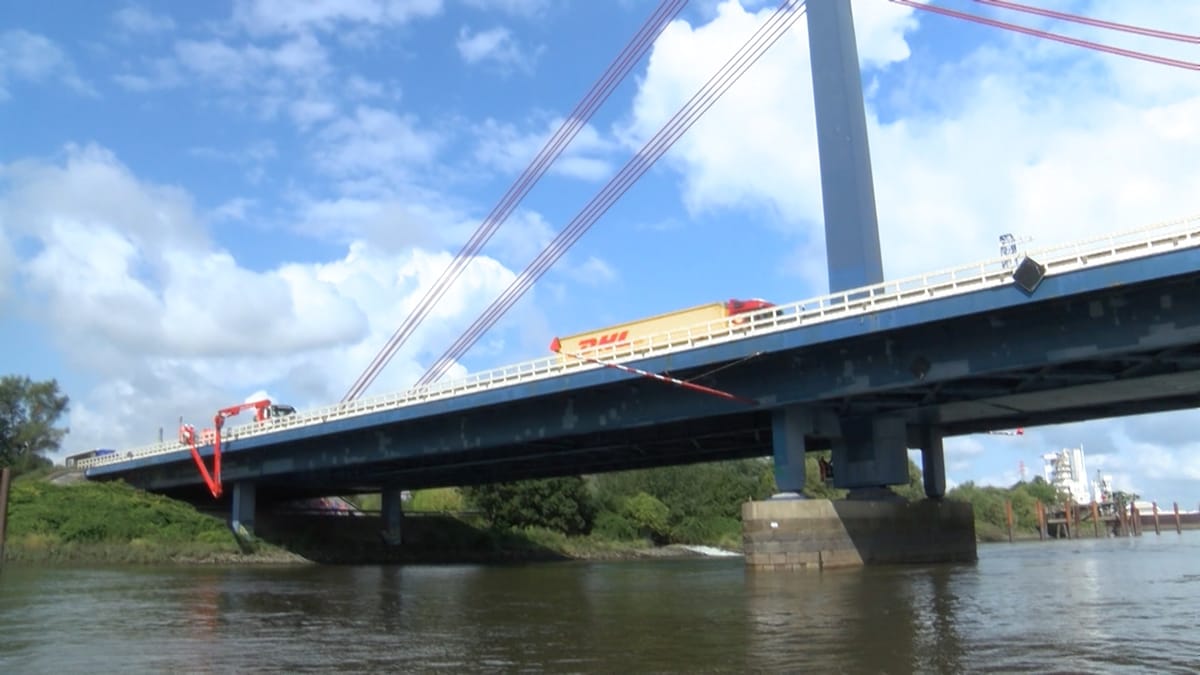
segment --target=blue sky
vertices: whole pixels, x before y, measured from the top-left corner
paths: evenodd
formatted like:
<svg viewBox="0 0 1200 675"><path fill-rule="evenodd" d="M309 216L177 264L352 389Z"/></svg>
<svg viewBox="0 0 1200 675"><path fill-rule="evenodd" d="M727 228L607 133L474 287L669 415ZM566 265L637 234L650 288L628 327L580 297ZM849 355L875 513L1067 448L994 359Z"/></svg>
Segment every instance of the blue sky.
<svg viewBox="0 0 1200 675"><path fill-rule="evenodd" d="M142 2L5 3L0 20L0 372L58 379L73 401L66 450L141 444L260 392L304 408L337 401L542 144L656 5L649 0L590 3L561 0L236 0L210 3ZM886 276L894 278L993 257L1002 231L1030 237L1033 249L1200 212L1200 83L1195 74L957 22L877 0L854 0ZM543 356L551 336L728 297L798 300L825 292L824 249L806 34L801 21L619 202L456 369L455 375ZM702 0L690 3L522 205L370 391L406 388L761 22L773 3ZM1091 470L1115 474L1117 487L1193 509L1200 497L1200 444L1179 430L1197 427L1193 412L1029 430L1021 437L975 436L947 441L949 480L1005 484L1040 471L1042 453L1083 443ZM1042 6L1171 30L1200 27L1200 6L1188 0L1141 3L1043 0ZM1195 61L1195 48L1009 15L1005 19ZM938 4L984 12L976 3L944 0Z"/></svg>

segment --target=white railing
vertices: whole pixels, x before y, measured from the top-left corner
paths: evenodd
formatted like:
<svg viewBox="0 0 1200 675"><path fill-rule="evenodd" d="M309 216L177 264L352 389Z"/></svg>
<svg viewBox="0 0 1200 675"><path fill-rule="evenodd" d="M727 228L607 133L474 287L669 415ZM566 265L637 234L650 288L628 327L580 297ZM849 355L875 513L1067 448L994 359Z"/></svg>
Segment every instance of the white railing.
<svg viewBox="0 0 1200 675"><path fill-rule="evenodd" d="M914 304L1012 283L1012 258L996 259L840 292L737 316L736 320L724 318L582 353L611 362L672 353L712 344ZM495 388L529 382L602 367L569 356L555 355L403 391L390 393L227 428L221 438L228 441L314 425ZM1200 215L1064 245L1029 251L1027 255L1045 266L1047 277L1081 269L1200 245ZM77 467L87 468L188 449L182 443L171 441L121 451L115 454L78 460Z"/></svg>

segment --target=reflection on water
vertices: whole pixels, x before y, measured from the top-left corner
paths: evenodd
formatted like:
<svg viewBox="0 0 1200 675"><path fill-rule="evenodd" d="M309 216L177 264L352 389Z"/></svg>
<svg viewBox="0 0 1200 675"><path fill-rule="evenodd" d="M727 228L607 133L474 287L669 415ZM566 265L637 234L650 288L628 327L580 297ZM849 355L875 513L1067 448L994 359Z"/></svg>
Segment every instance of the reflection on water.
<svg viewBox="0 0 1200 675"><path fill-rule="evenodd" d="M1200 637L1195 633L1200 586L1200 531L1154 537L983 546L976 564L859 569L816 573L749 573L738 559L502 566L206 568L7 568L0 571L0 672L165 671L455 671L860 672L1097 671L1193 672L1200 667Z"/></svg>

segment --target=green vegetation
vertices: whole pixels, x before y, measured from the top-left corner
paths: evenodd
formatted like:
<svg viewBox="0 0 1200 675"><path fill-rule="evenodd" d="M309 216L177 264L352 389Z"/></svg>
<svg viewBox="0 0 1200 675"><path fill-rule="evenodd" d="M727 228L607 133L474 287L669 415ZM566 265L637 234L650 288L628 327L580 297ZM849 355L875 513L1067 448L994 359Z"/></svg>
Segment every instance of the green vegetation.
<svg viewBox="0 0 1200 675"><path fill-rule="evenodd" d="M496 530L522 532L547 547L570 554L571 548L599 552L621 547L643 547L647 545L698 544L741 549L741 506L745 501L765 499L777 491L771 459L750 459L744 460L677 466L577 477L480 486L463 490L466 505L481 512L487 525ZM810 453L806 458L806 485L803 493L812 498L840 499L847 493L824 482L820 477L819 460L828 459L828 453ZM909 461L910 483L892 489L909 500L924 498L920 469Z"/></svg>
<svg viewBox="0 0 1200 675"><path fill-rule="evenodd" d="M462 490L467 503L480 510L494 526L504 529L523 527L540 527L572 535L586 534L591 531L595 510L587 485L581 477L566 477L474 486Z"/></svg>
<svg viewBox="0 0 1200 675"><path fill-rule="evenodd" d="M5 376L0 379L0 467L11 467L15 476L32 470L49 467L53 463L43 456L58 449L68 429L56 427L58 420L68 410L68 397L59 394L57 381L33 382L29 377Z"/></svg>
<svg viewBox="0 0 1200 675"><path fill-rule="evenodd" d="M964 483L948 492L947 498L970 502L973 508L977 539L984 541L997 541L1007 538L1007 520L1005 504L1008 500L1012 502L1014 525L1014 535L1026 538L1036 536L1038 526L1035 504L1040 501L1047 506L1062 501L1055 488L1039 476L1028 482L1019 482L1008 488L976 486L973 482Z"/></svg>
<svg viewBox="0 0 1200 675"><path fill-rule="evenodd" d="M234 539L222 520L201 514L187 504L141 491L121 483L84 483L57 485L26 475L13 482L10 496L6 558L13 561L36 562L64 562L76 560L136 563L232 559L239 551Z"/></svg>

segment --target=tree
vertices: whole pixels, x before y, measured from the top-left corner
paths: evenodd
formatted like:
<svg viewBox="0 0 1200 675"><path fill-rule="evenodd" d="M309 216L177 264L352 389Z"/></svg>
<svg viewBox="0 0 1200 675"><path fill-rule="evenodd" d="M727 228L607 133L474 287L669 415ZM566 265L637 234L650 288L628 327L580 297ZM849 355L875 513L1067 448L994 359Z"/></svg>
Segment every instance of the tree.
<svg viewBox="0 0 1200 675"><path fill-rule="evenodd" d="M667 540L669 533L669 521L670 511L668 507L658 499L644 492L639 493L625 499L622 508L622 515L636 527L638 534L660 543Z"/></svg>
<svg viewBox="0 0 1200 675"><path fill-rule="evenodd" d="M1041 476L1035 476L1032 480L1027 483L1023 483L1027 492L1032 496L1043 503L1048 505L1055 504L1061 501L1058 489L1053 485L1049 483Z"/></svg>
<svg viewBox="0 0 1200 675"><path fill-rule="evenodd" d="M465 499L484 514L493 525L500 528L544 527L568 534L587 534L592 528L595 511L586 483L580 476L481 485L462 489Z"/></svg>
<svg viewBox="0 0 1200 675"><path fill-rule="evenodd" d="M12 467L17 474L51 463L44 454L57 450L68 429L55 427L60 417L68 410L68 397L60 395L56 381L34 382L28 377L6 376L0 379L0 466Z"/></svg>

